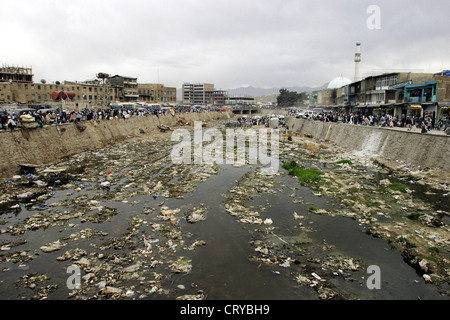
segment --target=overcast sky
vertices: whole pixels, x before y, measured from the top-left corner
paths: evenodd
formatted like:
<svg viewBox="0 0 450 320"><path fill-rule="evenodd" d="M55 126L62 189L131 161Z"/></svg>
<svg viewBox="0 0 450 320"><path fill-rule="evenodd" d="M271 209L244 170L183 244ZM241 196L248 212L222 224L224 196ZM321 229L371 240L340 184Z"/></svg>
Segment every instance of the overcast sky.
<svg viewBox="0 0 450 320"><path fill-rule="evenodd" d="M94 78L97 72L138 77L138 83L161 83L173 87L180 87L184 82L197 83L214 83L217 89L229 89L250 85L256 87L320 86L341 75L353 80L355 43L361 40L361 74L365 75L376 70L416 70L420 72L436 72L450 68L450 0L417 1L413 0L168 0L0 0L1 64L32 66L36 82L45 79L50 83L57 80L82 81Z"/></svg>

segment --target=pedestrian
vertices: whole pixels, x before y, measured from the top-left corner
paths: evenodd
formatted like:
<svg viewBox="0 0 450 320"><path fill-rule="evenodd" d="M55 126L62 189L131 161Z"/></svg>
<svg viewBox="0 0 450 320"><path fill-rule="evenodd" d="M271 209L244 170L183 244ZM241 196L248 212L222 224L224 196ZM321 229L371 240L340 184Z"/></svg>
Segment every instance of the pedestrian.
<svg viewBox="0 0 450 320"><path fill-rule="evenodd" d="M427 130L424 122L422 125L421 133L427 133Z"/></svg>
<svg viewBox="0 0 450 320"><path fill-rule="evenodd" d="M446 121L445 128L444 126L444 131L446 131L450 124L450 115L448 115Z"/></svg>
<svg viewBox="0 0 450 320"><path fill-rule="evenodd" d="M10 129L12 131L15 129L16 125L15 121L10 117L12 116L8 116L8 119L6 124L8 129Z"/></svg>
<svg viewBox="0 0 450 320"><path fill-rule="evenodd" d="M433 119L430 117L428 117L427 120L427 127L428 125L427 130L429 131L433 130Z"/></svg>
<svg viewBox="0 0 450 320"><path fill-rule="evenodd" d="M412 121L410 117L408 117L406 118L406 122L407 130L410 131L411 129L411 127Z"/></svg>

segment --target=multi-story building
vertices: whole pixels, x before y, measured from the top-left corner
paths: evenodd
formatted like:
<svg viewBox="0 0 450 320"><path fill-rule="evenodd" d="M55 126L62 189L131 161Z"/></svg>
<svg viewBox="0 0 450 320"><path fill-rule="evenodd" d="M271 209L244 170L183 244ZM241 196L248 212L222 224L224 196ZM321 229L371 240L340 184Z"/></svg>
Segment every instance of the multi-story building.
<svg viewBox="0 0 450 320"><path fill-rule="evenodd" d="M176 87L166 87L162 84L138 84L138 88L139 100L141 102L153 104L176 104Z"/></svg>
<svg viewBox="0 0 450 320"><path fill-rule="evenodd" d="M115 100L122 102L134 102L138 100L139 96L137 78L117 75L114 75L108 79L111 86L116 89L117 96Z"/></svg>
<svg viewBox="0 0 450 320"><path fill-rule="evenodd" d="M395 104L402 103L404 99L404 93L402 89L409 84L416 83L420 83L431 80L434 74L429 73L410 73L402 72L400 73L391 73L368 77L362 80L362 92L365 94L360 102L365 106L395 106Z"/></svg>
<svg viewBox="0 0 450 320"><path fill-rule="evenodd" d="M223 90L217 90L214 88L214 84L208 84L206 83L202 84L198 84L184 83L182 86L182 94L183 104L198 105L224 105L226 100L228 96L227 91Z"/></svg>
<svg viewBox="0 0 450 320"><path fill-rule="evenodd" d="M52 102L52 92L65 89L63 84L57 83L50 84L44 83L34 83L12 82L2 82L0 85L0 102L9 103L32 104L37 104L47 102Z"/></svg>
<svg viewBox="0 0 450 320"><path fill-rule="evenodd" d="M336 89L326 89L318 91L317 98L317 104L320 108L322 106L335 105L336 103Z"/></svg>
<svg viewBox="0 0 450 320"><path fill-rule="evenodd" d="M98 80L88 80L84 82L75 82L65 81L61 88L67 92L74 92L74 98L72 99L72 103L79 108L104 107L108 106L116 100L117 94L117 89L108 85L102 83Z"/></svg>
<svg viewBox="0 0 450 320"><path fill-rule="evenodd" d="M310 107L316 107L323 106L344 108L347 111L358 111L368 113L378 112L391 114L398 117L414 116L415 115L423 117L429 116L436 120L447 117L450 107L450 72L445 72L437 74L427 73L395 72L371 76L345 85L339 88L321 90L312 92L310 96Z"/></svg>
<svg viewBox="0 0 450 320"><path fill-rule="evenodd" d="M97 83L91 82L76 82L66 81L62 84L58 83L49 84L45 83L18 83L14 82L10 83L0 83L0 102L9 103L16 103L34 105L44 104L52 106L56 106L63 105L69 109L86 108L97 106L107 106L113 101L116 95L114 88L102 86ZM73 92L73 99L67 98L62 100L59 97L53 98L52 94L59 91Z"/></svg>
<svg viewBox="0 0 450 320"><path fill-rule="evenodd" d="M0 68L0 82L13 82L28 83L32 83L33 81L33 77L32 68L30 67L19 67L11 66L3 64Z"/></svg>
<svg viewBox="0 0 450 320"><path fill-rule="evenodd" d="M70 81L47 83L43 80L39 83L33 83L33 74L31 68L25 68L4 66L0 68L0 103L9 104L15 103L31 105L44 105L52 107L61 107L71 110L80 110L86 108L91 108L106 107L117 102L135 102L139 100L150 103L176 103L176 88L165 87L163 84L137 84L137 78L116 75L112 77L106 74L102 74L102 79L95 79L82 82ZM64 99L61 99L60 92L65 92Z"/></svg>
<svg viewBox="0 0 450 320"><path fill-rule="evenodd" d="M20 98L23 100L31 98L24 94L22 97L20 97L18 92L21 87L27 88L33 85L33 77L32 68L28 67L21 67L11 66L3 64L0 70L0 102L10 103L15 102L17 98Z"/></svg>
<svg viewBox="0 0 450 320"><path fill-rule="evenodd" d="M226 90L218 90L214 89L213 91L210 91L206 93L206 98L207 104L212 105L221 106L225 105L226 100L228 96L228 94Z"/></svg>
<svg viewBox="0 0 450 320"><path fill-rule="evenodd" d="M450 115L450 71L446 69L446 71L441 73L435 74L434 78L437 82L437 87L436 91L438 96L436 97L438 110L437 113L437 119L447 119Z"/></svg>
<svg viewBox="0 0 450 320"><path fill-rule="evenodd" d="M225 101L225 104L229 106L252 106L256 105L256 101L254 97L246 97L239 96L235 97L227 97Z"/></svg>
<svg viewBox="0 0 450 320"><path fill-rule="evenodd" d="M183 83L182 88L183 104L200 105L204 105L208 103L207 100L208 92L212 92L214 89L214 85L205 83L203 84L199 84Z"/></svg>
<svg viewBox="0 0 450 320"><path fill-rule="evenodd" d="M444 76L439 74L435 74L430 81L414 84L407 84L404 88L404 100L403 109L407 115L415 115L435 119L444 119L448 117L450 104L450 76Z"/></svg>

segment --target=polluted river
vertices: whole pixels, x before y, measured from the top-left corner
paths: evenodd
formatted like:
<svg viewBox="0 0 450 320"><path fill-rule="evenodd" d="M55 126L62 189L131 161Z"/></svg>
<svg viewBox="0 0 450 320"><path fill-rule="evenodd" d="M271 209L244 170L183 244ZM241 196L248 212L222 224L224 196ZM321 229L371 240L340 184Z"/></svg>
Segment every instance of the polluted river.
<svg viewBox="0 0 450 320"><path fill-rule="evenodd" d="M429 178L439 174L430 169L417 170L398 163L392 165L340 149L332 144L303 136L279 137L279 170L271 172L256 164L174 164L170 156L175 144L170 131L154 133L101 149L87 151L27 173L23 172L2 183L0 211L0 298L4 300L31 299L66 300L74 299L167 300L261 300L448 299L449 287L449 183ZM215 123L209 125L225 131L225 125Z"/></svg>

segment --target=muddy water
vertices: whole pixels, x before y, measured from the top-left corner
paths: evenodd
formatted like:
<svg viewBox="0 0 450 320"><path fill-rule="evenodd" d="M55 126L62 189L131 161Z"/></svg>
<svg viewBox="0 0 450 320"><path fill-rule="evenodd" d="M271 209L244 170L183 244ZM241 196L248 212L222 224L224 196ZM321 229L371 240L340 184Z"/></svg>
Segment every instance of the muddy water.
<svg viewBox="0 0 450 320"><path fill-rule="evenodd" d="M274 299L315 299L317 295L312 288L300 288L290 278L287 271L282 275L274 272L277 268L269 267L249 261L248 256L254 252L254 248L250 244L255 226L244 226L226 212L221 204L225 200L223 196L240 178L244 173L248 172L249 168L234 168L229 166L223 168L220 174L212 177L207 181L198 186L194 196L189 199L197 204L204 203L209 209L206 221L184 226L185 230L206 241L207 245L193 255L193 271L184 279L187 283L191 282L200 288L207 288L206 292L209 299L263 299L267 300Z"/></svg>
<svg viewBox="0 0 450 320"><path fill-rule="evenodd" d="M293 212L307 216L308 226L312 231L307 233L312 242L308 245L309 257L327 259L320 247L325 243L334 247L337 253L357 259L363 266L378 265L381 271L381 290L369 290L366 285L367 274L365 269L355 271L351 278L335 277L327 278L344 296L359 299L439 299L443 297L432 287L427 286L415 270L406 264L398 251L392 250L386 240L374 238L364 232L364 227L354 220L340 216L320 215L308 212L307 207L312 206L332 210L337 208L333 203L332 199L312 193L309 189L298 186L298 180L283 173L277 178L280 185L277 194L261 194L245 205L257 209L264 208L260 218L271 218L274 222L276 239L288 239L303 233L295 227L292 216ZM251 225L244 225L226 213L221 204L224 200L223 194L228 190L250 169L225 167L220 174L199 185L195 193L182 201L197 205L203 203L210 208L206 220L195 224L186 224L183 229L206 241L207 245L193 255L193 270L189 275L181 277L180 282L205 289L208 299L317 299L317 294L312 287L297 284L292 275L294 271L305 272L294 265L289 268L284 268L277 265L266 265L247 259L255 252L250 242L258 232L258 227ZM294 203L292 199L304 199L302 204ZM319 266L315 272L320 275L322 270ZM291 196L295 189L295 197Z"/></svg>
<svg viewBox="0 0 450 320"><path fill-rule="evenodd" d="M426 285L421 277L403 261L399 252L391 249L385 240L374 238L364 232L364 226L352 219L307 211L309 206L333 210L338 208L330 198L312 193L309 189L300 186L297 180L281 169L280 174L273 177L275 193L259 193L245 204L260 213L262 219L270 218L274 221L270 229L263 225L244 224L226 212L223 205L228 191L234 186L250 171L257 168L222 166L218 174L198 184L195 191L184 194L184 199L162 198L153 199L151 195L131 197L125 202L103 199L100 204L115 209L117 214L108 221L99 223L74 221L74 226L63 225L28 232L21 236L1 235L1 242L27 240L24 244L12 248L12 250L35 252L34 258L20 267L15 263L2 260L0 278L0 299L28 299L34 295L33 290L15 285L21 276L31 273L50 274L52 284L57 284L58 289L51 292L49 299L67 299L69 291L66 286L68 262L57 262L56 258L65 251L78 248L94 252L93 246L103 244L107 239L123 236L128 230L131 217L138 215L148 221L153 215L142 215L144 208L153 208L157 213L163 201L168 208L192 208L202 204L207 207L206 220L189 224L184 218L178 222L185 241L203 240L206 244L192 251L180 249L169 256L174 259L182 256L191 260L192 270L188 273L171 274L160 284L171 293L164 295L142 295L140 299L171 299L184 294L194 294L200 290L204 293L205 299L247 299L264 300L319 299L319 293L314 285L298 283L295 276L316 274L342 298L355 299L442 299L433 286ZM9 211L1 216L10 224L17 223L36 213L37 207L44 212L51 204L64 200L72 200L85 196L89 198L102 196L105 191L92 188L86 182L86 188L79 192L72 190L55 190L54 196L46 202L36 202L34 211L22 204L19 212ZM71 234L82 228L87 228L107 232L109 236L102 236L69 242L62 250L50 253L39 252L41 246ZM288 267L275 263L268 263L252 259L255 254L255 240L271 244L276 255L292 262ZM357 260L361 266L353 271L344 270L343 275L333 273L328 264L331 256L342 256ZM368 290L366 283L367 275L366 270L369 265L378 265L381 271L381 290ZM122 283L139 291L139 280L129 280ZM304 217L302 229L293 218L294 212ZM148 236L158 237L148 227L142 227L140 232ZM53 213L77 209L75 205L68 208L55 208ZM156 271L163 273L168 269L166 264ZM126 184L125 177L116 184ZM144 270L144 276L148 276L151 270ZM115 192L115 185L110 192Z"/></svg>
<svg viewBox="0 0 450 320"><path fill-rule="evenodd" d="M375 238L365 233L364 226L352 219L345 217L309 212L307 208L311 206L331 210L339 209L331 199L318 194L312 193L308 188L298 187L297 179L284 175L279 179L284 186L296 187L295 198L304 200L303 204L294 204L289 194L293 191L285 192L280 192L275 195L265 196L253 201L254 205L265 204L271 204L265 215L273 218L275 226L279 226L279 236L283 237L298 234L292 223L292 212L296 212L306 217L305 224L313 230L307 234L312 240L310 247L311 256L324 260L329 252L324 253L319 246L325 244L332 247L331 253L352 257L360 262L363 267L352 273L351 277L340 277L332 276L327 279L342 293L349 294L358 299L438 299L442 298L432 287L425 285L422 278L409 266L404 262L399 252L391 249L386 240ZM381 289L369 290L366 284L369 275L366 271L368 265L376 265L380 267L381 273ZM317 268L317 274L328 273L322 268Z"/></svg>

